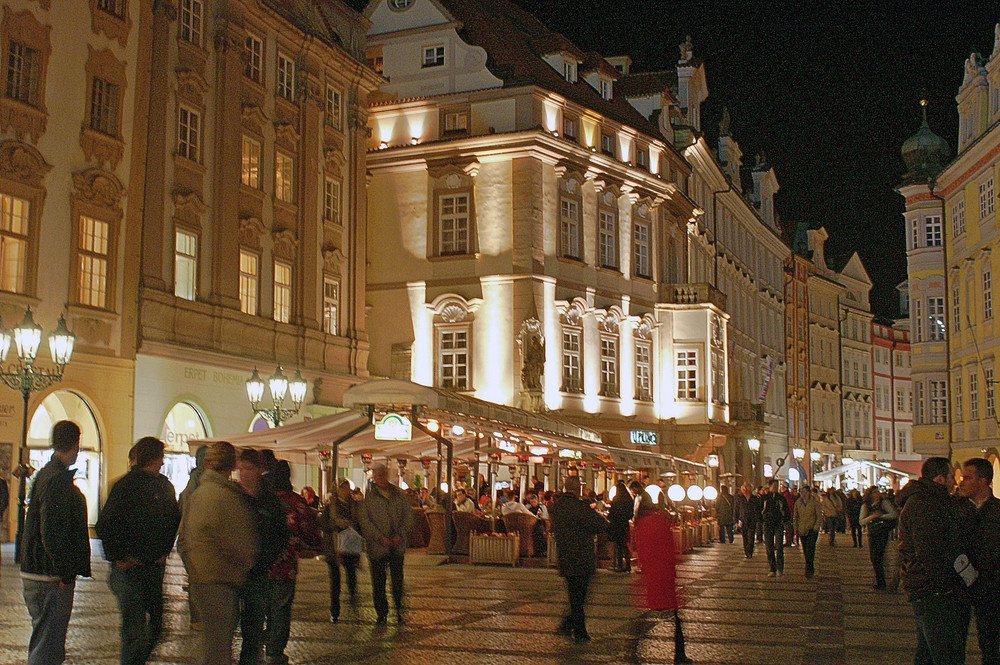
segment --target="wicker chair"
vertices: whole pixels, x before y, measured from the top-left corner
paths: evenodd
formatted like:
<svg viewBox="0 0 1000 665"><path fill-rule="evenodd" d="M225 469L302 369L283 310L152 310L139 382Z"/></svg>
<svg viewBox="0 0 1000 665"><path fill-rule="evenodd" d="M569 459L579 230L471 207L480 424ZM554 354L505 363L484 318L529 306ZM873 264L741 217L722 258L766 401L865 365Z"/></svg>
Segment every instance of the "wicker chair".
<svg viewBox="0 0 1000 665"><path fill-rule="evenodd" d="M520 555L523 557L530 557L535 555L536 549L534 538L534 534L538 518L532 515L523 513L512 513L504 515L503 519L509 534L519 534L520 538Z"/></svg>
<svg viewBox="0 0 1000 665"><path fill-rule="evenodd" d="M469 551L470 534L474 532L477 533L489 532L489 521L484 518L471 513L455 511L452 515L453 521L455 528L456 538L452 552L455 554L467 555Z"/></svg>
<svg viewBox="0 0 1000 665"><path fill-rule="evenodd" d="M430 534L427 549L427 554L446 554L446 544L447 530L446 515L444 512L432 511L425 512Z"/></svg>

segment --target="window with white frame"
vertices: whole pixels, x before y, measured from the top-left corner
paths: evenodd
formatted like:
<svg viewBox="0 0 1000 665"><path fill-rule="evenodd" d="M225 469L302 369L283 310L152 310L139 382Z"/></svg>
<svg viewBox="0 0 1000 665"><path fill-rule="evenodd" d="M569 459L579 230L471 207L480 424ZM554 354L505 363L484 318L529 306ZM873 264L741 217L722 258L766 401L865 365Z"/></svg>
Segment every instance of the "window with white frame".
<svg viewBox="0 0 1000 665"><path fill-rule="evenodd" d="M650 226L649 222L641 218L633 218L633 264L634 274L639 277L647 278L651 278L650 261Z"/></svg>
<svg viewBox="0 0 1000 665"><path fill-rule="evenodd" d="M712 396L713 402L720 404L725 404L727 399L725 389L725 354L723 349L717 348L711 348Z"/></svg>
<svg viewBox="0 0 1000 665"><path fill-rule="evenodd" d="M295 95L295 64L293 60L283 54L279 53L277 60L276 93L278 96L293 102Z"/></svg>
<svg viewBox="0 0 1000 665"><path fill-rule="evenodd" d="M175 233L174 278L174 290L175 296L188 300L195 300L197 293L198 237L193 233L178 229Z"/></svg>
<svg viewBox="0 0 1000 665"><path fill-rule="evenodd" d="M907 432L901 429L897 431L897 451L900 453L908 453L909 451Z"/></svg>
<svg viewBox="0 0 1000 665"><path fill-rule="evenodd" d="M646 148L642 148L636 150L636 163L637 167L643 170L649 170L649 150Z"/></svg>
<svg viewBox="0 0 1000 665"><path fill-rule="evenodd" d="M449 329L439 329L438 345L439 387L459 391L466 391L470 389L469 378L469 329Z"/></svg>
<svg viewBox="0 0 1000 665"><path fill-rule="evenodd" d="M917 424L926 424L925 415L924 392L924 386L922 382L918 381L914 383L914 397L915 403L914 422Z"/></svg>
<svg viewBox="0 0 1000 665"><path fill-rule="evenodd" d="M262 39L252 34L248 34L245 44L244 73L245 77L259 84L263 83L263 57L264 47Z"/></svg>
<svg viewBox="0 0 1000 665"><path fill-rule="evenodd" d="M332 178L326 178L324 182L324 192L323 201L324 219L339 224L341 223L341 182Z"/></svg>
<svg viewBox="0 0 1000 665"><path fill-rule="evenodd" d="M974 367L970 372L968 379L969 395L969 419L974 421L979 419L978 379L977 371Z"/></svg>
<svg viewBox="0 0 1000 665"><path fill-rule="evenodd" d="M995 208L994 185L994 180L992 174L986 180L979 184L979 198L980 218L985 218L993 214Z"/></svg>
<svg viewBox="0 0 1000 665"><path fill-rule="evenodd" d="M582 331L577 328L570 328L564 327L562 335L562 368L563 392L576 393L582 392L581 353L581 341Z"/></svg>
<svg viewBox="0 0 1000 665"><path fill-rule="evenodd" d="M915 249L919 247L918 240L919 236L918 219L913 219L910 224L910 249Z"/></svg>
<svg viewBox="0 0 1000 665"><path fill-rule="evenodd" d="M957 237L965 233L966 228L965 217L965 208L964 193L961 193L958 201L951 207L952 217L953 236Z"/></svg>
<svg viewBox="0 0 1000 665"><path fill-rule="evenodd" d="M913 300L913 306L914 320L916 324L916 329L914 332L914 341L919 342L924 341L924 325L922 301L919 299Z"/></svg>
<svg viewBox="0 0 1000 665"><path fill-rule="evenodd" d="M615 134L607 130L601 130L601 152L607 156L616 157L615 145Z"/></svg>
<svg viewBox="0 0 1000 665"><path fill-rule="evenodd" d="M324 277L323 321L324 330L327 334L338 335L339 304L340 300L339 293L339 282L335 279L331 277Z"/></svg>
<svg viewBox="0 0 1000 665"><path fill-rule="evenodd" d="M80 304L101 308L106 306L108 271L110 225L106 222L85 216L79 216L79 235L77 251L77 299Z"/></svg>
<svg viewBox="0 0 1000 665"><path fill-rule="evenodd" d="M937 381L933 380L929 382L931 423L935 424L939 424L947 422L948 415L947 404L947 394L946 381ZM986 403L989 404L989 398Z"/></svg>
<svg viewBox="0 0 1000 665"><path fill-rule="evenodd" d="M637 340L635 347L636 358L635 359L635 375L636 393L635 398L640 401L652 401L651 371L652 365L651 343Z"/></svg>
<svg viewBox="0 0 1000 665"><path fill-rule="evenodd" d="M619 395L618 380L618 362L617 339L611 336L602 335L600 340L601 352L600 358L601 364L601 374L600 395L608 397L616 397Z"/></svg>
<svg viewBox="0 0 1000 665"><path fill-rule="evenodd" d="M242 150L241 181L243 185L257 189L260 187L260 176L261 144L254 139L244 135L242 138Z"/></svg>
<svg viewBox="0 0 1000 665"><path fill-rule="evenodd" d="M443 66L445 63L445 47L442 45L424 46L423 51L422 67L432 67Z"/></svg>
<svg viewBox="0 0 1000 665"><path fill-rule="evenodd" d="M292 286L292 269L290 264L280 261L274 261L274 272L273 317L275 321L282 323L289 323L291 316Z"/></svg>
<svg viewBox="0 0 1000 665"><path fill-rule="evenodd" d="M609 79L599 78L599 92L602 98L606 100L611 100L612 96L612 83Z"/></svg>
<svg viewBox="0 0 1000 665"><path fill-rule="evenodd" d="M987 418L993 419L996 415L994 393L994 375L993 368L983 368L984 381L985 401L985 414Z"/></svg>
<svg viewBox="0 0 1000 665"><path fill-rule="evenodd" d="M202 43L204 8L202 0L181 0L180 4L179 21L179 37L184 40L190 43L200 47Z"/></svg>
<svg viewBox="0 0 1000 665"><path fill-rule="evenodd" d="M698 397L698 355L696 350L682 350L676 352L677 394L677 399L682 400L696 400Z"/></svg>
<svg viewBox="0 0 1000 665"><path fill-rule="evenodd" d="M240 305L241 311L246 314L257 315L258 311L259 276L259 259L258 254L244 250L240 250L240 268L239 283Z"/></svg>
<svg viewBox="0 0 1000 665"><path fill-rule="evenodd" d="M294 203L294 160L292 156L280 152L276 152L275 157L275 198L286 203Z"/></svg>
<svg viewBox="0 0 1000 665"><path fill-rule="evenodd" d="M963 418L962 379L961 375L956 375L953 380L953 386L954 388L952 400L954 418L956 422L961 422Z"/></svg>
<svg viewBox="0 0 1000 665"><path fill-rule="evenodd" d="M30 204L28 200L5 194L0 194L0 290L15 293L24 293L25 289L29 243L29 220Z"/></svg>
<svg viewBox="0 0 1000 665"><path fill-rule="evenodd" d="M340 89L332 85L326 85L326 105L325 122L338 131L342 131L343 127L343 95Z"/></svg>
<svg viewBox="0 0 1000 665"><path fill-rule="evenodd" d="M985 320L988 320L992 318L993 308L992 298L991 277L991 268L984 268L982 276L983 315Z"/></svg>
<svg viewBox="0 0 1000 665"><path fill-rule="evenodd" d="M177 141L177 151L179 156L198 162L200 158L201 114L197 111L185 106L180 106L178 116Z"/></svg>
<svg viewBox="0 0 1000 665"><path fill-rule="evenodd" d="M945 320L945 299L942 297L930 297L928 300L928 309L929 341L942 341L946 339Z"/></svg>
<svg viewBox="0 0 1000 665"><path fill-rule="evenodd" d="M563 198L561 202L561 252L563 256L576 259L580 259L580 222L579 201Z"/></svg>
<svg viewBox="0 0 1000 665"><path fill-rule="evenodd" d="M599 213L599 266L607 268L617 269L618 265L617 234L617 223L616 216L613 211L607 210L601 210Z"/></svg>
<svg viewBox="0 0 1000 665"><path fill-rule="evenodd" d="M957 331L961 330L961 318L960 295L960 287L956 285L952 290L952 300L951 304L953 309L952 313L951 324L954 330Z"/></svg>
<svg viewBox="0 0 1000 665"><path fill-rule="evenodd" d="M441 195L439 199L439 252L442 256L468 254L470 250L470 230L469 193Z"/></svg>
<svg viewBox="0 0 1000 665"><path fill-rule="evenodd" d="M575 83L577 80L577 63L573 61L565 60L563 62L563 75L565 80L571 83Z"/></svg>
<svg viewBox="0 0 1000 665"><path fill-rule="evenodd" d="M942 219L939 214L934 216L927 216L924 221L925 225L925 246L930 247L942 245L943 239Z"/></svg>

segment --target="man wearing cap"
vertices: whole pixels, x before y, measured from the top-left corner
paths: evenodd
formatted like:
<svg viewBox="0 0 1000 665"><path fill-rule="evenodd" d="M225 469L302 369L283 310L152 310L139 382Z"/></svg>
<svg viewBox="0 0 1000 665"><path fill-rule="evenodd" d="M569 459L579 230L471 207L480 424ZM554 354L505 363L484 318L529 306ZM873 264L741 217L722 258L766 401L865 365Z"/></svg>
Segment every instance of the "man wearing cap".
<svg viewBox="0 0 1000 665"><path fill-rule="evenodd" d="M581 642L590 639L585 623L584 608L590 580L596 571L596 562L594 536L607 530L608 522L579 498L581 485L579 476L568 476L564 484L564 493L555 499L550 510L551 526L555 540L560 574L566 579L570 606L570 612L560 626L559 633L573 636L576 642Z"/></svg>
<svg viewBox="0 0 1000 665"><path fill-rule="evenodd" d="M373 593L373 604L376 611L376 624L386 624L389 609L386 592L387 568L392 579L392 591L398 623L403 624L403 570L404 556L413 522L413 512L406 494L398 487L389 482L387 466L378 463L373 470L373 483L360 507L358 518L362 528L369 560Z"/></svg>

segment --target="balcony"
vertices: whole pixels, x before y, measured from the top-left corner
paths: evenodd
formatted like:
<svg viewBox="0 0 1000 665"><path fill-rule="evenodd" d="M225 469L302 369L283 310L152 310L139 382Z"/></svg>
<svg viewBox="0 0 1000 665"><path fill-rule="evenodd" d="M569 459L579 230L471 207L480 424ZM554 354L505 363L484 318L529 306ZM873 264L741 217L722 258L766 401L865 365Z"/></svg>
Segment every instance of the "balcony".
<svg viewBox="0 0 1000 665"><path fill-rule="evenodd" d="M764 422L764 405L743 401L738 401L730 403L730 422Z"/></svg>
<svg viewBox="0 0 1000 665"><path fill-rule="evenodd" d="M665 284L662 291L662 301L667 303L683 305L698 304L712 304L726 312L726 295L708 283L691 283L689 284Z"/></svg>

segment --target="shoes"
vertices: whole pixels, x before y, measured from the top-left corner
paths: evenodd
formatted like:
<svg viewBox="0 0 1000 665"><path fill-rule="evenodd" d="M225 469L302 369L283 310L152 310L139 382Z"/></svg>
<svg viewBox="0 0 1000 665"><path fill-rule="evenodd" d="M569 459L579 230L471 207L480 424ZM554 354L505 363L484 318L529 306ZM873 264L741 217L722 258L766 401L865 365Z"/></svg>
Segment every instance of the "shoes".
<svg viewBox="0 0 1000 665"><path fill-rule="evenodd" d="M375 620L376 625L385 625L387 622L387 615L381 615L377 616L376 621Z"/></svg>
<svg viewBox="0 0 1000 665"><path fill-rule="evenodd" d="M877 582L872 585L873 590L881 590L886 589L886 584Z"/></svg>
<svg viewBox="0 0 1000 665"><path fill-rule="evenodd" d="M572 635L573 629L568 620L569 619L565 619L557 629L557 633L561 635L568 636Z"/></svg>
<svg viewBox="0 0 1000 665"><path fill-rule="evenodd" d="M573 638L576 643L580 643L591 640L591 637L586 629L578 629L573 632Z"/></svg>
<svg viewBox="0 0 1000 665"><path fill-rule="evenodd" d="M676 664L690 664L695 662L689 658L685 656L678 656L672 661Z"/></svg>
<svg viewBox="0 0 1000 665"><path fill-rule="evenodd" d="M330 614L329 621L332 623L337 623L339 620L339 615Z"/></svg>
<svg viewBox="0 0 1000 665"><path fill-rule="evenodd" d="M782 577L783 575L783 571L778 570L776 574L778 577Z"/></svg>
<svg viewBox="0 0 1000 665"><path fill-rule="evenodd" d="M201 622L191 622L189 626L192 631L200 632L202 630L202 626Z"/></svg>
<svg viewBox="0 0 1000 665"><path fill-rule="evenodd" d="M770 571L767 573L767 577L775 577L776 575L775 571Z"/></svg>
<svg viewBox="0 0 1000 665"><path fill-rule="evenodd" d="M403 616L402 612L397 612L396 617L396 621L398 625L403 625L406 623Z"/></svg>

